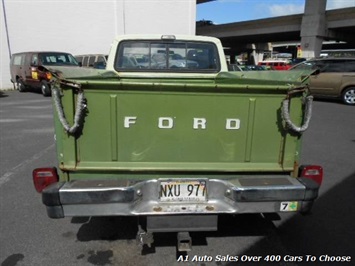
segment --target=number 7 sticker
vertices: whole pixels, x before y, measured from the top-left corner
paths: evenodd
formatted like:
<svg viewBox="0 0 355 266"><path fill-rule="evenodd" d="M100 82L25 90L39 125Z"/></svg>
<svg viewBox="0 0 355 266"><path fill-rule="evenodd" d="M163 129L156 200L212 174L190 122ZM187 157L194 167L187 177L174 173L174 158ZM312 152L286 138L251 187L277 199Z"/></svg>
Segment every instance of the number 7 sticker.
<svg viewBox="0 0 355 266"><path fill-rule="evenodd" d="M286 212L297 211L298 207L298 202L296 201L292 201L294 202L281 202L280 207L280 211L282 212Z"/></svg>

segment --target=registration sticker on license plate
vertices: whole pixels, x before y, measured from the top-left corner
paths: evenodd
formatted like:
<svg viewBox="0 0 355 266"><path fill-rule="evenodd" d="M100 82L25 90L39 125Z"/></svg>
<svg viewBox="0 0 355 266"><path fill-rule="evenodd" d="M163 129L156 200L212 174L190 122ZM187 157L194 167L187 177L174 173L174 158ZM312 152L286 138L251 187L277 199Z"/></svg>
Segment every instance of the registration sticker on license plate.
<svg viewBox="0 0 355 266"><path fill-rule="evenodd" d="M206 201L207 189L206 184L206 180L191 180L185 179L187 180L160 180L160 201L167 202L181 202L186 201L184 202L199 201Z"/></svg>
<svg viewBox="0 0 355 266"><path fill-rule="evenodd" d="M298 207L298 203L297 201L294 201L290 202L281 202L280 207L280 211L283 212L288 212L297 211Z"/></svg>

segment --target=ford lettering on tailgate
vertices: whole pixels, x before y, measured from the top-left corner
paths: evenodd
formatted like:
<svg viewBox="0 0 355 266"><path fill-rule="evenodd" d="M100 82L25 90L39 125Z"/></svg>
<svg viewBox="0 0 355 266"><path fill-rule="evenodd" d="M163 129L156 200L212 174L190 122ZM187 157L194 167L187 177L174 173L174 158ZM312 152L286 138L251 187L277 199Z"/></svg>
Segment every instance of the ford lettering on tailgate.
<svg viewBox="0 0 355 266"><path fill-rule="evenodd" d="M186 201L190 202L193 201L206 201L207 189L205 180L191 180L187 179L183 180L179 179L180 180L160 180L160 201L167 202L175 201L177 202Z"/></svg>

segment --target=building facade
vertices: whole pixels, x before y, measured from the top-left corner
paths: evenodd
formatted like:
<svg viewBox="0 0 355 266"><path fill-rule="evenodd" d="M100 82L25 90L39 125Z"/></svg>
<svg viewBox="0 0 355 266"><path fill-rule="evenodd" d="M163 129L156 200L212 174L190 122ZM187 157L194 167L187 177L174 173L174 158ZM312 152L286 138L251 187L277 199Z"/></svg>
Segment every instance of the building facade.
<svg viewBox="0 0 355 266"><path fill-rule="evenodd" d="M27 51L60 51L72 53L74 55L95 53L109 54L110 45L116 35L127 34L180 34L195 35L196 9L196 0L105 0L101 1L93 0L10 0L2 0L1 11L1 18L0 89L8 89L13 88L10 78L9 64L10 60L10 54Z"/></svg>

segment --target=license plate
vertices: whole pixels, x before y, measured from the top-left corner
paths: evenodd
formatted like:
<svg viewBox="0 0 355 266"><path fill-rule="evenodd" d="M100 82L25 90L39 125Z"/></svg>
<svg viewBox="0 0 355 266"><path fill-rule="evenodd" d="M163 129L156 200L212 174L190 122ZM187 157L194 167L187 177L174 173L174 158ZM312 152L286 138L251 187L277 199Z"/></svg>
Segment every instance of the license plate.
<svg viewBox="0 0 355 266"><path fill-rule="evenodd" d="M207 189L205 180L165 180L160 182L160 201L167 202L181 202L202 201L206 201Z"/></svg>
<svg viewBox="0 0 355 266"><path fill-rule="evenodd" d="M32 72L31 73L32 79L34 79L38 80L38 73L34 71Z"/></svg>

